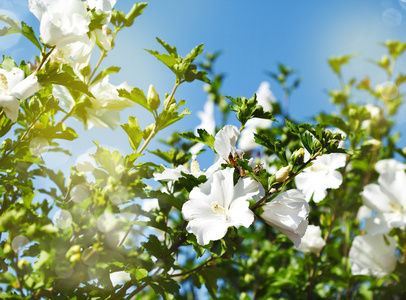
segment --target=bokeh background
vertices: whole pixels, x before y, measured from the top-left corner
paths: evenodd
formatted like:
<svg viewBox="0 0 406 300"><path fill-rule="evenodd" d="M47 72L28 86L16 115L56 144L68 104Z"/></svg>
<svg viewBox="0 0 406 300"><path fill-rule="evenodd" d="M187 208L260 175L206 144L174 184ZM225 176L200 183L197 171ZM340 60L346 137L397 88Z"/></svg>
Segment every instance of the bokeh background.
<svg viewBox="0 0 406 300"><path fill-rule="evenodd" d="M117 85L125 81L132 86L141 88L146 92L151 82L163 100L164 93L170 93L174 83L174 77L169 69L143 49L164 51L154 38L158 37L177 47L180 54L185 55L196 45L204 43L204 53L222 52L215 65L215 71L226 75L221 92L232 97L251 97L263 81L270 82L272 91L278 100L282 100L282 89L267 75L267 71L277 71L277 63L282 63L298 71L298 75L303 79L299 88L291 97L289 110L291 117L298 121L312 122L311 117L320 111L331 112L336 110L330 102L326 89L338 89L340 84L326 62L329 57L344 54L360 53L343 70L345 80L355 75L359 80L368 73L374 86L386 80L385 73L367 59L379 60L386 50L378 44L392 38L406 42L406 0L351 0L331 1L315 0L311 1L275 0L251 1L211 0L199 1L177 0L152 0L133 26L120 32L116 40L116 47L103 62L102 67L113 65L122 67L121 72L110 77L111 82ZM72 157L54 158L51 153L44 156L54 168L67 172L81 154L95 152L94 140L98 140L100 144L127 154L132 152L125 133L120 127L115 130L94 128L85 132L81 123L72 118L66 123L79 133L79 139L64 146L72 152ZM188 107L193 113L174 125L161 132L150 146L150 150L161 147L157 139L168 137L173 130L192 131L200 122L195 112L202 110L207 97L201 82L180 85L175 99L185 99ZM34 61L37 49L19 35L0 37L0 53L13 57L18 62L22 60ZM29 24L38 34L39 22L28 10L28 0L0 0L0 11ZM153 121L136 105L121 112L121 122L126 123L129 115L136 115L142 128ZM397 118L397 130L405 133L406 108L402 105ZM127 0L118 0L115 8L127 12L135 2ZM366 93L360 93L354 101L363 104L374 102ZM395 71L406 73L406 57L401 57ZM402 148L406 146L406 138L402 136L398 146ZM92 59L93 63L99 59L98 54L95 50ZM210 166L210 162L199 162L204 167Z"/></svg>

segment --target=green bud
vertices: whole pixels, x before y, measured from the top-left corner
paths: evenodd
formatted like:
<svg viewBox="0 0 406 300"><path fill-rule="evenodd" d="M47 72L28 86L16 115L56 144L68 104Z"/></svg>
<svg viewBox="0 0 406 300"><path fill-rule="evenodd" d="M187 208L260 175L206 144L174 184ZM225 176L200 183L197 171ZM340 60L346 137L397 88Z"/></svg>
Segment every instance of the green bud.
<svg viewBox="0 0 406 300"><path fill-rule="evenodd" d="M7 242L4 246L3 251L4 254L8 254L12 252L13 251L11 245L8 243Z"/></svg>
<svg viewBox="0 0 406 300"><path fill-rule="evenodd" d="M294 165L298 165L303 164L304 160L304 150L305 149L301 148L294 151L291 157L291 163Z"/></svg>
<svg viewBox="0 0 406 300"><path fill-rule="evenodd" d="M373 151L377 150L382 146L382 142L378 140L374 139L370 139L372 140L365 141L362 145L362 147L370 147L370 150Z"/></svg>
<svg viewBox="0 0 406 300"><path fill-rule="evenodd" d="M1 149L3 149L5 151L9 150L10 148L11 150L12 144L12 140L9 138L5 140L1 143Z"/></svg>
<svg viewBox="0 0 406 300"><path fill-rule="evenodd" d="M75 253L77 254L72 254L74 255L70 256L69 261L72 263L74 263L81 260L81 254L79 253Z"/></svg>
<svg viewBox="0 0 406 300"><path fill-rule="evenodd" d="M322 149L322 145L320 141L316 139L313 141L313 147L312 147L315 152L316 150L316 152Z"/></svg>
<svg viewBox="0 0 406 300"><path fill-rule="evenodd" d="M19 259L21 260L18 260L17 266L21 273L23 274L27 274L32 268L31 269L31 265L27 260L23 259Z"/></svg>
<svg viewBox="0 0 406 300"><path fill-rule="evenodd" d="M390 63L389 57L387 55L383 55L379 64L381 66L386 69L387 68L389 67Z"/></svg>
<svg viewBox="0 0 406 300"><path fill-rule="evenodd" d="M79 245L72 245L74 246L70 247L66 253L66 258L69 258L75 254L79 253L81 249L81 246Z"/></svg>
<svg viewBox="0 0 406 300"><path fill-rule="evenodd" d="M148 93L147 96L147 101L149 106L152 110L156 110L159 107L160 103L159 95L156 92L152 84L149 87Z"/></svg>

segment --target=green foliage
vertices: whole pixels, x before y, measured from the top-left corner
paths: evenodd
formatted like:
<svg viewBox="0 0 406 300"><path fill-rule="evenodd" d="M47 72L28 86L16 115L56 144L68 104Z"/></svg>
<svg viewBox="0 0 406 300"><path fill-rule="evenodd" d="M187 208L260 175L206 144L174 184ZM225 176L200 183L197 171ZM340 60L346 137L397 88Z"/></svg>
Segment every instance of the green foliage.
<svg viewBox="0 0 406 300"><path fill-rule="evenodd" d="M406 150L399 148L399 134L394 131L395 117L403 100L402 91L389 100L381 88L372 89L373 77L344 79L341 71L354 55L331 58L328 63L341 82L339 89L326 92L338 109L336 114L321 113L314 116L315 124L301 123L289 117L287 98L300 87L301 80L292 69L282 64L278 64L278 72L268 74L281 85L286 109L282 115L280 102L272 104L272 114L259 105L255 95L251 98L224 97L220 92L224 79L224 74L214 72L214 63L221 53L206 54L206 62L195 64L203 49L203 45L196 46L186 57L179 56L177 48L157 39L168 54L147 50L174 73L174 88L160 101L157 93L147 95L139 88L118 90L118 96L128 99L140 106L122 127L127 135L133 152L129 154L109 150L95 142L97 149L90 156L94 162L78 163L66 173L44 163L45 151L64 156L70 154L59 140L74 144L78 134L64 122L73 115L86 121L91 103L89 86L101 82L107 75L119 72L121 67L109 66L98 72L99 63L93 69L90 64L78 73L71 64L53 61L49 57L57 48L43 48L30 27L1 14L0 20L10 25L0 29L0 36L16 33L24 34L40 51L36 75L43 88L20 103L18 123L12 123L2 109L0 113L0 136L4 137L0 147L0 298L9 299L165 299L190 299L196 297L196 289L205 285L209 298L218 299L281 299L331 299L343 297L350 299L388 299L405 297L405 234L401 228L393 228L387 235L397 237L397 268L390 274L381 278L352 275L349 251L354 237L364 233L356 217L363 202L361 194L365 185L376 182L379 176L374 167L379 160L394 157L395 152L406 159ZM181 210L193 190L212 178L210 173L181 172L176 180L152 181L164 168L156 164L150 153L164 161L166 171L182 165L188 169L196 163L190 152L195 143L204 143L214 152L215 137L200 127L196 132L175 133L162 141L163 147L152 151L150 142L156 134L190 114L185 100L176 101L175 94L180 84L196 80L208 83L205 88L213 101L220 108L222 123L229 119L230 111L234 111L243 131L248 119L285 120L273 123L270 128L258 128L254 134L258 148L243 153L231 145L230 155L223 161L222 167L234 167L234 183L249 177L262 186L263 192L248 200L256 221L247 228L230 226L222 238L201 246ZM285 234L266 224L261 216L265 203L272 203L279 192L295 188L295 177L307 168L312 169L318 157L334 153L346 154L345 165L334 176L343 178L340 188L328 190L325 198L317 203L310 201L309 224L318 225L327 244L316 253L300 253ZM388 41L384 44L389 54L374 62L401 88L406 79L406 75L395 73L395 62L406 49L406 44L398 41ZM132 26L135 18L141 15L147 3L136 3L128 13L112 10L111 21L115 30L109 35L113 48L115 35L125 27ZM53 94L53 85L66 86L75 103L67 113ZM24 71L26 77L31 74L31 66L23 61L19 67L11 57L4 56L0 67L7 72L17 67ZM376 108L356 104L353 94L353 88L375 99ZM90 30L100 29L106 17L104 13L89 10ZM141 129L138 119L146 112L151 114L154 122ZM116 272L128 276L118 284L113 285ZM207 212L221 213L221 208L213 202ZM101 48L101 62L108 52ZM338 134L331 126L344 132ZM206 74L212 77L210 84Z"/></svg>
<svg viewBox="0 0 406 300"><path fill-rule="evenodd" d="M260 118L270 120L275 120L271 113L263 110L262 106L258 105L258 101L256 99L256 93L252 98L248 99L244 97L235 99L231 97L226 97L235 104L231 109L236 112L237 118L241 123L243 127L249 119L256 118Z"/></svg>
<svg viewBox="0 0 406 300"><path fill-rule="evenodd" d="M203 44L197 46L188 54L183 58L178 55L176 47L171 46L160 39L156 38L157 40L164 48L169 54L160 54L159 52L146 49L150 53L167 66L176 76L176 80L180 83L186 81L191 82L197 79L206 82L210 81L206 78L207 73L203 71L197 71L196 65L191 63L202 53L203 49Z"/></svg>
<svg viewBox="0 0 406 300"><path fill-rule="evenodd" d="M35 33L33 29L25 23L26 22L21 21L21 28L19 25L16 21L12 20L9 16L2 14L0 16L0 21L5 22L5 23L10 25L11 26L6 26L1 29L0 30L0 37L5 35L17 33L21 34L25 37L31 42L40 50L42 50L41 44L39 42L35 35Z"/></svg>

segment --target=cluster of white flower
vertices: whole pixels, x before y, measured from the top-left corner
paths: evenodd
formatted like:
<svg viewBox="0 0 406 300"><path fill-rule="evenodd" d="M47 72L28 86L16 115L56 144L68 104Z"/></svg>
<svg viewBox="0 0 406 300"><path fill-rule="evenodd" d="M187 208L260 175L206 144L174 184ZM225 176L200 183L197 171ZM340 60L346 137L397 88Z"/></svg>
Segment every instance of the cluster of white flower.
<svg viewBox="0 0 406 300"><path fill-rule="evenodd" d="M40 34L43 43L53 48L50 57L50 61L56 63L70 65L79 78L86 82L91 80L83 76L80 70L88 66L91 55L97 43L103 51L111 50L112 37L108 26L111 18L112 10L117 0L88 0L84 2L80 0L29 0L29 9L40 21ZM102 128L109 127L114 129L120 124L119 110L136 105L135 103L118 95L118 89L124 89L130 92L132 88L125 82L118 86L110 84L108 75L101 80L90 83L89 90L94 97L89 97L91 106L86 108L86 113L85 128L89 129L95 126ZM74 99L67 88L59 85L54 85L53 90L55 95L65 107L71 109L79 99ZM89 30L91 20L87 10L93 10L97 13L104 16L101 29Z"/></svg>
<svg viewBox="0 0 406 300"><path fill-rule="evenodd" d="M379 175L378 184L369 184L365 186L363 192L361 193L364 205L360 208L359 218L367 218L365 225L365 230L367 234L363 236L357 236L354 240L350 252L350 259L352 263L352 273L355 275L373 275L381 277L390 273L396 268L396 261L395 250L397 246L396 240L392 237L388 235L392 228L400 228L404 229L406 224L406 195L403 190L406 184L406 165L392 159L377 161L375 168Z"/></svg>
<svg viewBox="0 0 406 300"><path fill-rule="evenodd" d="M183 218L188 222L187 231L195 235L199 244L206 245L211 241L218 240L224 237L229 227L234 226L242 226L249 227L255 220L254 214L250 208L248 200L259 200L264 192L255 180L240 173L237 182L234 186L234 172L240 170L236 164L236 158L243 159L243 151L235 147L240 133L236 126L227 125L215 135L214 147L216 152L216 158L214 164L204 172L200 170L195 159L193 160L191 171L182 166L172 169L167 168L161 173L154 173L155 180L168 181L176 181L182 176L181 172L198 176L204 174L207 178L206 182L196 187L190 192L189 199L182 207ZM262 206L261 218L268 224L281 231L298 247L308 225L307 217L310 210L304 194L297 190L289 190L280 194L271 201ZM236 168L220 168L223 163L232 164ZM251 167L255 167L254 159L251 158L248 163Z"/></svg>

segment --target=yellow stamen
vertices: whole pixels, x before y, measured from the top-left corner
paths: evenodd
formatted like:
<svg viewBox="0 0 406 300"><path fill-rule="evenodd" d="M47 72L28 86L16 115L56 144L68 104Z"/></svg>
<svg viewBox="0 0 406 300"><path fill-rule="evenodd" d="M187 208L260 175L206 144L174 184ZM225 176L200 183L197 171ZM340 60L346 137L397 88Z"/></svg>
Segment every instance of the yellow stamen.
<svg viewBox="0 0 406 300"><path fill-rule="evenodd" d="M8 89L8 82L6 76L4 74L0 74L0 89L5 90L3 91L7 91Z"/></svg>
<svg viewBox="0 0 406 300"><path fill-rule="evenodd" d="M220 205L219 205L217 201L214 201L211 203L212 211L221 216L223 216L227 219L228 218L227 214L227 210L223 207Z"/></svg>

